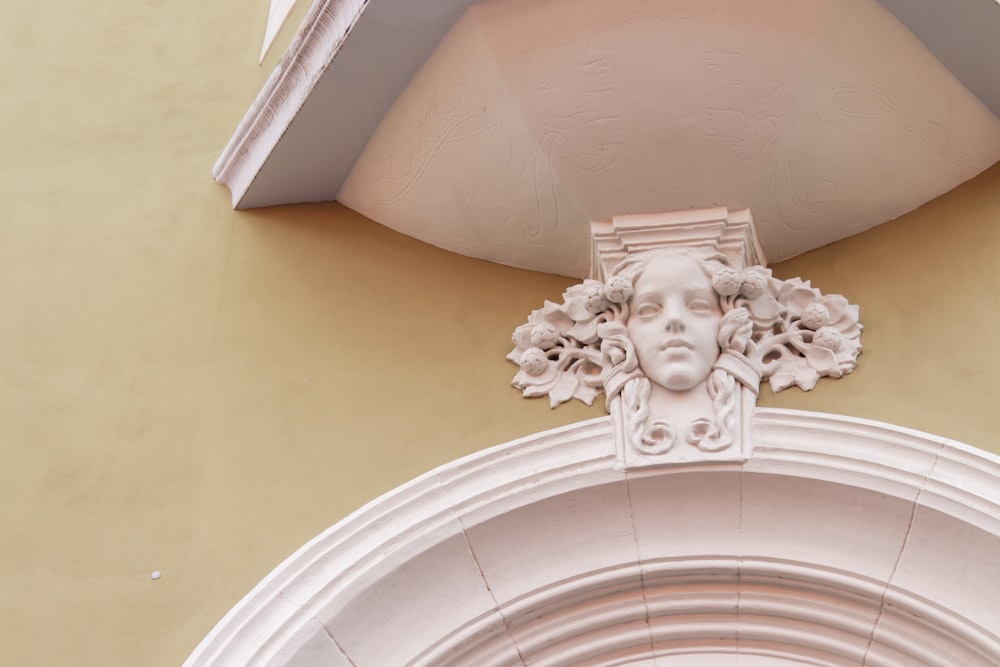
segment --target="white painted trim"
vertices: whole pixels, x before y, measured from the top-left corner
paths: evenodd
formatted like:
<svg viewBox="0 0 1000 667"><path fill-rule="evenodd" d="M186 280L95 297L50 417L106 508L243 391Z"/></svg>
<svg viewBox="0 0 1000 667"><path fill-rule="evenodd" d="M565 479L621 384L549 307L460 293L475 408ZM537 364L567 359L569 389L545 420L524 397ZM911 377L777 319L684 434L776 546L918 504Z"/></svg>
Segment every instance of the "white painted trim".
<svg viewBox="0 0 1000 667"><path fill-rule="evenodd" d="M824 414L762 409L754 415L752 457L744 463L677 465L626 472L617 470L609 419L602 418L530 436L444 465L377 499L311 541L272 572L216 625L185 665L557 665L692 664L755 665L778 659L810 665L1000 665L1000 494L1000 459L968 446L892 425Z"/></svg>
<svg viewBox="0 0 1000 667"><path fill-rule="evenodd" d="M390 105L443 36L473 0L432 0L416 4L407 0L315 0L282 59L257 96L213 168L213 178L230 189L234 208L248 208L282 203L329 200L336 192ZM292 131L294 120L307 129L303 135ZM292 168L297 164L312 165L306 170ZM319 127L323 139L319 141L313 129Z"/></svg>
<svg viewBox="0 0 1000 667"><path fill-rule="evenodd" d="M259 59L259 64L263 62L264 57L272 44L277 34L289 15L294 5L296 0L270 0L268 18Z"/></svg>
<svg viewBox="0 0 1000 667"><path fill-rule="evenodd" d="M213 167L213 177L231 190L233 206L237 206L279 140L310 94L366 6L369 0L319 0L311 6L301 28L281 61L266 82Z"/></svg>
<svg viewBox="0 0 1000 667"><path fill-rule="evenodd" d="M377 124L435 46L472 0L425 0L419 4L419 20L404 13L415 5L405 0L316 0L284 57L251 106L213 169L214 178L231 189L234 206L247 207L329 199L337 192ZM992 39L998 21L991 2L961 3L962 10L942 10L940 4L926 0L880 0L943 60L995 115L1000 113L1000 99L987 68L979 67L998 51L997 40ZM250 188L286 134L293 135L291 126L327 69L338 71L337 81L330 83L331 90L321 95L319 117L328 120L321 130L305 129L294 145L276 158L277 166L262 176L257 188ZM344 41L365 13L373 13L362 21L371 27L358 41L357 52L343 72L332 64ZM358 137L357 141L324 141L321 152L331 156L320 164L322 174L314 176L315 155L294 155L319 134ZM306 186L293 187L303 179L317 179ZM339 113L346 100L350 113ZM292 171L295 162L308 166ZM356 95L361 86L365 95Z"/></svg>

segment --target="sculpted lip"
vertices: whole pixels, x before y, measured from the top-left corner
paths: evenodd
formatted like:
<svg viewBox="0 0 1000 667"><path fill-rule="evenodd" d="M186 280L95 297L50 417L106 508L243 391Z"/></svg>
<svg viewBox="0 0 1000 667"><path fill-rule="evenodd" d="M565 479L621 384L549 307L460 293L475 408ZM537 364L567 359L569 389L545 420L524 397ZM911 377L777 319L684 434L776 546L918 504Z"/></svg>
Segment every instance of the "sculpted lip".
<svg viewBox="0 0 1000 667"><path fill-rule="evenodd" d="M683 339L670 339L664 343L661 347L662 350L681 349L686 349L690 350L694 347L692 343Z"/></svg>

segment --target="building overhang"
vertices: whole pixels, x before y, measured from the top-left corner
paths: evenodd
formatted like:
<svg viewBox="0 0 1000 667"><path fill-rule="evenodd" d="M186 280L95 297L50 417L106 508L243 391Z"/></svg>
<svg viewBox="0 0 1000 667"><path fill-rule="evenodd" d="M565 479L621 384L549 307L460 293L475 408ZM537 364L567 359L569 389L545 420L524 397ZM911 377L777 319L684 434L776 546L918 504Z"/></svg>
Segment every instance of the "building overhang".
<svg viewBox="0 0 1000 667"><path fill-rule="evenodd" d="M383 224L446 249L515 266L579 276L586 274L589 223L619 214L723 205L754 210L765 252L776 262L893 219L969 179L1000 158L1000 89L991 70L1000 59L1000 8L994 0L974 0L968 3L818 0L802 3L635 3L436 0L416 5L398 0L327 0L314 3L297 36L217 163L213 175L230 189L238 208L336 199Z"/></svg>

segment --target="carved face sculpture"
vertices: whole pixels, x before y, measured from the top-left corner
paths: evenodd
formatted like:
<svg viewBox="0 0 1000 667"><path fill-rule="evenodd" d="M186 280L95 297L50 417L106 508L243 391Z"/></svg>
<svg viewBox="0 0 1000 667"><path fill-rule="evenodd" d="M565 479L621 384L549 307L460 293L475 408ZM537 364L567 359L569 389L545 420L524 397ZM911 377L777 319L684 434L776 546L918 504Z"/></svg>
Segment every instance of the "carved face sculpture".
<svg viewBox="0 0 1000 667"><path fill-rule="evenodd" d="M694 259L681 255L657 257L648 264L634 285L635 291L630 303L626 329L637 353L639 366L650 381L670 391L683 392L694 388L706 381L720 353L717 340L722 314L718 297L709 279Z"/></svg>

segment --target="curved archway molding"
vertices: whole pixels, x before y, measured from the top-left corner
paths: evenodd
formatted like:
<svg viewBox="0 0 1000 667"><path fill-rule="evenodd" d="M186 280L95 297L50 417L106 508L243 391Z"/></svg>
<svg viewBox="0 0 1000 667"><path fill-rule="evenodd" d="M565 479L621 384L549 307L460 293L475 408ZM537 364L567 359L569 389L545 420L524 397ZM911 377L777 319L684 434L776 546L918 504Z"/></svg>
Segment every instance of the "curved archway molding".
<svg viewBox="0 0 1000 667"><path fill-rule="evenodd" d="M751 428L752 454L748 460L620 470L610 420L601 418L542 433L493 448L440 467L375 500L315 538L280 565L220 621L184 664L189 665L600 665L713 666L800 665L997 665L1000 655L1000 459L966 445L895 426L846 417L797 411L758 409Z"/></svg>

